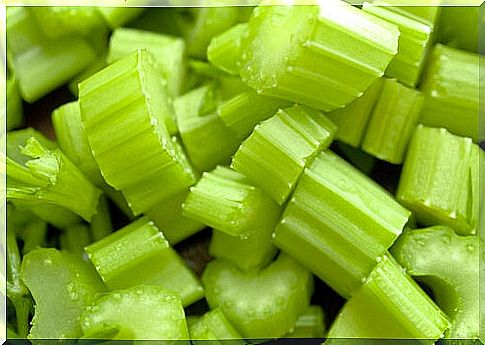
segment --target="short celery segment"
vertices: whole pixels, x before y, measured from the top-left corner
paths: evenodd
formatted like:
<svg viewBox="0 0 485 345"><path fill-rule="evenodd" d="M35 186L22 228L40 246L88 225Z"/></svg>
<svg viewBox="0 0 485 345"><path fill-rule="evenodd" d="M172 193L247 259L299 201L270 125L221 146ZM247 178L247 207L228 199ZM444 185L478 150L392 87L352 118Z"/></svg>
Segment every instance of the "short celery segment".
<svg viewBox="0 0 485 345"><path fill-rule="evenodd" d="M189 331L192 344L199 345L207 344L209 340L215 341L219 344L230 345L245 345L246 343L238 332L226 317L220 309L216 308L206 313L191 324L189 324Z"/></svg>

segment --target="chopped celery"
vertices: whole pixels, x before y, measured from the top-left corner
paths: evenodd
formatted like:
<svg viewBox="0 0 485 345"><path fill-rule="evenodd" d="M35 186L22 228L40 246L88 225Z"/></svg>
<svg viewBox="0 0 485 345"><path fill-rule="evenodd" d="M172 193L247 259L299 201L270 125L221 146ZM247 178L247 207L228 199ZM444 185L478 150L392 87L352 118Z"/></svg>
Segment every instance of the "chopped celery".
<svg viewBox="0 0 485 345"><path fill-rule="evenodd" d="M143 5L142 1L138 0L130 0L128 1L124 0L124 6L116 7L97 7L103 18L111 29L114 29L124 25L138 16L144 11L144 7L132 7L130 6Z"/></svg>
<svg viewBox="0 0 485 345"><path fill-rule="evenodd" d="M293 328L298 317L308 308L311 295L313 291L313 280L311 274L290 257L284 254L280 254L276 261L260 271L241 272L237 267L221 260L216 260L209 263L202 278L206 291L206 298L211 308L219 308L240 334L246 338L266 338L281 337Z"/></svg>
<svg viewBox="0 0 485 345"><path fill-rule="evenodd" d="M404 205L416 214L418 221L424 225L435 225L439 224L452 226L457 232L464 235L476 233L476 228L471 224L472 204L470 198L471 189L470 184L470 162L474 144L470 138L459 137L451 134L443 128L430 128L419 125L409 145L408 151L400 178L397 194L397 199Z"/></svg>
<svg viewBox="0 0 485 345"><path fill-rule="evenodd" d="M78 319L86 307L92 303L96 295L105 291L104 285L92 266L84 262L81 257L51 249L35 249L23 257L21 272L22 278L32 294L36 304L34 316L28 339L71 339L81 337L81 329Z"/></svg>
<svg viewBox="0 0 485 345"><path fill-rule="evenodd" d="M79 93L78 86L79 83L93 75L101 70L107 66L106 58L108 57L104 54L96 59L84 69L81 73L76 76L68 83L68 87L72 94L77 97Z"/></svg>
<svg viewBox="0 0 485 345"><path fill-rule="evenodd" d="M397 53L399 31L396 26L341 1L330 0L321 2L316 6L259 6L253 11L246 34L242 40L241 68L240 75L245 82L260 93L304 104L326 111L342 108L361 95L376 80L383 75L388 64ZM262 5L275 5L275 1L267 0Z"/></svg>
<svg viewBox="0 0 485 345"><path fill-rule="evenodd" d="M322 152L304 172L275 232L274 239L276 245L297 259L342 296L348 298L361 286L362 282L402 231L411 213L401 206L377 184L348 163L331 152Z"/></svg>
<svg viewBox="0 0 485 345"><path fill-rule="evenodd" d="M89 227L83 224L78 224L67 228L63 230L62 234L60 236L60 248L73 254L78 255L82 255L84 252L84 248L92 242L90 236Z"/></svg>
<svg viewBox="0 0 485 345"><path fill-rule="evenodd" d="M23 240L22 254L26 254L32 250L37 248L46 246L47 224L46 222L36 217L32 217L34 218L26 224L22 229L20 234L17 236Z"/></svg>
<svg viewBox="0 0 485 345"><path fill-rule="evenodd" d="M439 35L438 40L442 43L454 48L463 49L471 52L478 53L479 49L479 28L483 20L483 16L480 12L480 6L444 6L441 10L441 14L439 22Z"/></svg>
<svg viewBox="0 0 485 345"><path fill-rule="evenodd" d="M221 34L213 38L208 46L207 53L208 60L216 67L227 73L235 75L239 75L241 46L241 39L243 34L247 28L247 23L243 23L234 26Z"/></svg>
<svg viewBox="0 0 485 345"><path fill-rule="evenodd" d="M9 157L18 163L23 165L31 159L23 154L21 148L26 145L27 141L32 137L36 139L41 145L50 150L54 150L58 148L58 145L54 142L48 139L42 134L36 130L30 127L22 129L7 132L6 151L8 157Z"/></svg>
<svg viewBox="0 0 485 345"><path fill-rule="evenodd" d="M304 312L299 317L296 322L293 330L285 335L284 338L323 338L325 333L324 314L322 307L318 305L312 305Z"/></svg>
<svg viewBox="0 0 485 345"><path fill-rule="evenodd" d="M361 150L341 142L337 142L336 145L339 154L345 159L366 175L370 175L375 168L377 159Z"/></svg>
<svg viewBox="0 0 485 345"><path fill-rule="evenodd" d="M282 205L290 195L306 165L319 151L328 147L332 141L337 127L320 112L305 106L295 105L295 106L278 111L275 116L259 124L247 140L242 143L232 160L231 167L247 176L254 184L262 189L272 197L278 204Z"/></svg>
<svg viewBox="0 0 485 345"><path fill-rule="evenodd" d="M432 51L429 60L420 88L426 97L420 120L422 124L429 126L444 127L454 134L471 137L474 141L478 141L479 117L479 82L485 63L484 56L454 49L437 43Z"/></svg>
<svg viewBox="0 0 485 345"><path fill-rule="evenodd" d="M80 323L84 334L84 338L120 340L157 340L157 344L189 344L189 342L177 341L189 339L184 310L180 298L177 294L165 290L157 286L139 285L125 290L113 291L108 294L97 299L84 313L81 317Z"/></svg>
<svg viewBox="0 0 485 345"><path fill-rule="evenodd" d="M16 205L30 209L33 214L44 221L50 224L59 229L64 229L79 223L82 222L82 218L72 211L63 207L53 204L45 204L33 205L31 201L15 200L15 205ZM93 214L93 219L95 216Z"/></svg>
<svg viewBox="0 0 485 345"><path fill-rule="evenodd" d="M19 91L18 85L18 81L12 76L6 80L6 130L9 131L15 128L21 127L24 123L24 119L22 107L22 103Z"/></svg>
<svg viewBox="0 0 485 345"><path fill-rule="evenodd" d="M393 247L392 252L410 275L416 277L432 289L437 303L451 319L451 328L444 333L447 338L457 339L461 338L476 339L479 335L480 310L479 305L479 267L484 264L483 257L479 258L480 239L475 236L458 236L451 228L443 226L436 226L428 228L408 231L400 237Z"/></svg>
<svg viewBox="0 0 485 345"><path fill-rule="evenodd" d="M167 101L168 97L163 91L156 75L150 54L145 50L139 50L112 64L80 84L80 106L83 125L94 157L106 182L122 192L135 215L140 214L154 206L164 199L177 194L195 182L195 177L182 151L170 137L164 124L164 119L171 116Z"/></svg>
<svg viewBox="0 0 485 345"><path fill-rule="evenodd" d="M386 79L379 97L372 113L362 144L362 149L368 153L382 160L395 164L401 164L404 159L406 149L416 127L423 103L424 97L420 92L402 85L394 79Z"/></svg>
<svg viewBox="0 0 485 345"><path fill-rule="evenodd" d="M185 307L203 297L203 289L195 275L185 264L178 254L171 248L161 232L157 229L153 223L146 218L141 218L86 248L88 255L105 283L111 290L128 288L139 284L158 285L164 288L179 293Z"/></svg>
<svg viewBox="0 0 485 345"><path fill-rule="evenodd" d="M217 344L223 345L245 345L246 343L241 339L242 337L235 329L233 325L227 319L220 309L217 308L208 312L188 326L191 340L194 345L201 344L207 344L207 341L217 341Z"/></svg>
<svg viewBox="0 0 485 345"><path fill-rule="evenodd" d="M91 221L89 230L90 236L94 242L99 241L113 232L113 227L110 214L109 207L107 200L104 196L101 196L98 203L97 212L93 217ZM90 243L89 241L86 245Z"/></svg>

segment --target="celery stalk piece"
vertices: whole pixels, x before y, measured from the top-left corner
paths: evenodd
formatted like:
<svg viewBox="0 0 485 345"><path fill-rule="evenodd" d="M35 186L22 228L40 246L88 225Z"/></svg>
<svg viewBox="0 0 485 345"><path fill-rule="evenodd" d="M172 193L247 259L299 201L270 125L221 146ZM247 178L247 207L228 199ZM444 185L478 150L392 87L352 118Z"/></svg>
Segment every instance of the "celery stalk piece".
<svg viewBox="0 0 485 345"><path fill-rule="evenodd" d="M361 285L363 280L369 275L373 268L402 231L411 214L396 202L392 197L373 181L332 152L322 152L304 172L293 195L286 208L274 234L274 242L281 249L294 257L342 296L348 299Z"/></svg>
<svg viewBox="0 0 485 345"><path fill-rule="evenodd" d="M107 66L106 58L108 57L104 54L99 57L86 67L81 73L76 76L68 83L68 87L72 94L77 97L79 95L78 84L84 80L90 77L101 70Z"/></svg>
<svg viewBox="0 0 485 345"><path fill-rule="evenodd" d="M52 204L45 204L33 205L31 201L15 200L13 203L18 206L28 208L35 216L59 229L64 229L71 226L78 224L82 222L82 218L72 211L60 206Z"/></svg>
<svg viewBox="0 0 485 345"><path fill-rule="evenodd" d="M32 128L25 128L7 132L6 145L6 152L8 157L9 157L18 163L23 165L31 159L22 153L22 147L26 145L27 141L32 137L36 139L41 145L50 150L54 150L58 148L58 144L46 138L43 134Z"/></svg>
<svg viewBox="0 0 485 345"><path fill-rule="evenodd" d="M203 288L193 272L189 269L178 254L171 248L161 232L156 228L153 222L143 217L86 248L87 253L106 285L112 290L129 288L139 284L158 285L168 290L177 292L181 297L185 307L203 297Z"/></svg>
<svg viewBox="0 0 485 345"><path fill-rule="evenodd" d="M339 154L346 160L366 175L369 176L375 168L377 159L361 150L341 142L337 142L336 145Z"/></svg>
<svg viewBox="0 0 485 345"><path fill-rule="evenodd" d="M34 218L26 224L22 230L22 234L17 236L23 240L23 244L22 253L24 255L34 249L41 247L46 247L47 226L46 222L36 217L32 217Z"/></svg>
<svg viewBox="0 0 485 345"><path fill-rule="evenodd" d="M240 75L245 82L260 93L311 106L324 111L330 111L343 107L361 95L376 80L383 75L388 64L397 53L399 32L397 27L344 2L332 0L320 2L320 6L259 6L253 11L247 31L242 40L241 68ZM271 0L267 0L262 5L276 4Z"/></svg>
<svg viewBox="0 0 485 345"><path fill-rule="evenodd" d="M82 315L80 322L85 338L120 340L157 340L157 344L190 344L179 340L185 340L189 338L183 307L179 296L175 294L157 286L139 285L126 290L114 291L96 300Z"/></svg>
<svg viewBox="0 0 485 345"><path fill-rule="evenodd" d="M479 305L479 269L483 262L483 257L479 258L480 239L475 236L458 236L451 228L443 226L435 226L428 228L408 231L400 237L392 248L392 252L399 263L401 263L408 273L423 282L431 288L436 298L436 302L451 319L451 327L445 332L445 337L455 339L464 338L477 339L479 335L480 310Z"/></svg>
<svg viewBox="0 0 485 345"><path fill-rule="evenodd" d="M485 60L482 56L437 44L431 52L428 66L424 74L420 89L426 96L420 121L423 125L438 127L444 127L454 134L464 136L471 137L474 141L478 141L479 115L479 80L482 69L485 64Z"/></svg>
<svg viewBox="0 0 485 345"><path fill-rule="evenodd" d="M362 149L368 153L382 160L395 164L402 164L408 144L415 131L424 100L424 96L420 92L403 85L394 79L386 79L379 97L372 113L362 144Z"/></svg>
<svg viewBox="0 0 485 345"><path fill-rule="evenodd" d="M447 6L442 8L439 23L439 30L438 41L448 46L469 51L477 54L479 50L479 28L484 19L480 14L480 6Z"/></svg>
<svg viewBox="0 0 485 345"><path fill-rule="evenodd" d="M240 140L246 139L251 133L256 125L262 121L266 120L275 114L278 110L290 107L292 103L284 100L260 95L251 90L247 90L231 98L226 100L218 106L217 111L220 118L228 128L234 132Z"/></svg>
<svg viewBox="0 0 485 345"><path fill-rule="evenodd" d="M134 19L138 16L143 12L145 8L141 7L130 7L128 6L144 5L140 0L130 0L125 2L123 7L97 7L98 10L107 24L111 29L115 29L121 26Z"/></svg>
<svg viewBox="0 0 485 345"><path fill-rule="evenodd" d="M338 338L409 339L415 339L415 344L433 344L438 339L443 337L443 333L450 325L446 316L409 276L402 269L391 256L385 255L362 286L344 306L337 317L329 331L325 345L341 344Z"/></svg>
<svg viewBox="0 0 485 345"><path fill-rule="evenodd" d="M360 147L360 144L364 135L370 116L383 86L384 82L384 78L379 78L365 91L363 95L353 101L344 108L335 110L325 115L336 124L338 128L335 139L350 145L356 148Z"/></svg>
<svg viewBox="0 0 485 345"><path fill-rule="evenodd" d="M452 227L459 233L464 235L475 234L477 229L472 226L472 206L470 180L470 165L473 143L471 139L452 135L443 128L430 128L419 125L410 143L400 178L396 199L416 214L418 221L424 225L448 225Z"/></svg>
<svg viewBox="0 0 485 345"><path fill-rule="evenodd" d="M73 163L69 161L59 149L53 150L46 149L34 138L30 138L21 152L32 159L22 165L7 157L6 161L7 173L7 200L20 200L32 205L51 204L63 207L77 214L89 222L96 211L97 204L101 193L76 167ZM80 195L79 191L84 191Z"/></svg>
<svg viewBox="0 0 485 345"><path fill-rule="evenodd" d="M36 249L25 255L22 262L21 273L22 278L32 294L36 304L34 316L28 339L72 339L81 336L81 328L78 321L81 314L94 300L97 294L105 292L105 287L93 267L77 256L51 248L49 249Z"/></svg>
<svg viewBox="0 0 485 345"><path fill-rule="evenodd" d="M93 242L98 241L106 237L113 232L113 225L111 219L108 202L106 198L102 195L98 203L97 213L93 217L91 221L89 230L90 236ZM90 242L85 245L91 244Z"/></svg>
<svg viewBox="0 0 485 345"><path fill-rule="evenodd" d="M84 248L89 245L92 241L91 242L89 227L83 224L78 224L64 229L60 236L60 248L72 254L81 256L84 252Z"/></svg>
<svg viewBox="0 0 485 345"><path fill-rule="evenodd" d="M374 15L396 25L399 29L400 33L399 40L399 52L391 62L386 71L386 75L392 78L396 78L401 82L407 86L414 87L418 84L424 64L430 42L433 26L430 25L416 18L406 11L397 6L391 6L385 1L375 1L372 3L363 3L363 11Z"/></svg>
<svg viewBox="0 0 485 345"><path fill-rule="evenodd" d="M300 315L296 322L293 330L285 335L284 338L323 338L325 333L324 314L322 307L318 305L311 305L305 312Z"/></svg>
<svg viewBox="0 0 485 345"><path fill-rule="evenodd" d="M18 86L18 81L12 76L6 80L6 130L8 131L22 126L24 122L24 118L22 106L22 102Z"/></svg>
<svg viewBox="0 0 485 345"><path fill-rule="evenodd" d="M235 134L228 128L224 124L216 112L216 108L218 101L217 89L214 85L208 84L183 95L175 100L174 105L180 134L183 143L187 152L188 157L195 168L200 172L211 170L219 164L228 164L231 156L235 153L240 143Z"/></svg>
<svg viewBox="0 0 485 345"><path fill-rule="evenodd" d="M246 22L233 26L233 27L212 39L207 49L207 56L210 63L225 72L234 75L239 75L240 64L241 42L242 36L247 28L248 24Z"/></svg>
<svg viewBox="0 0 485 345"><path fill-rule="evenodd" d="M140 214L154 206L164 199L177 194L195 182L194 174L180 149L171 139L164 124L164 120L170 113L166 102L168 97L164 92L155 73L150 53L145 50L139 50L112 64L80 84L80 97L79 102L83 124L94 157L106 182L116 189L122 192L135 215Z"/></svg>
<svg viewBox="0 0 485 345"><path fill-rule="evenodd" d="M246 343L241 336L230 322L219 308L209 311L189 325L189 331L191 340L194 345L201 344L199 345L207 344L207 341L217 341L217 344L226 345L245 345Z"/></svg>
<svg viewBox="0 0 485 345"><path fill-rule="evenodd" d="M257 125L247 140L243 142L232 159L231 167L247 176L254 184L262 189L280 205L285 202L293 190L300 176L308 162L322 150L329 146L337 129L334 123L329 120L319 111L305 106L296 105L292 107L280 110L271 118Z"/></svg>
<svg viewBox="0 0 485 345"><path fill-rule="evenodd" d="M308 308L311 295L313 291L313 279L311 274L286 254L280 254L276 261L260 271L241 272L238 268L222 260L215 260L209 263L202 277L206 292L206 298L211 308L219 308L239 333L246 338L277 338L282 336L293 328L298 317Z"/></svg>
<svg viewBox="0 0 485 345"><path fill-rule="evenodd" d="M181 92L181 88L185 73L185 42L181 38L140 30L128 28L118 28L112 34L110 40L109 52L107 62L111 63L139 49L145 48L152 53L153 57L162 77L166 81L168 93L172 96L178 96Z"/></svg>

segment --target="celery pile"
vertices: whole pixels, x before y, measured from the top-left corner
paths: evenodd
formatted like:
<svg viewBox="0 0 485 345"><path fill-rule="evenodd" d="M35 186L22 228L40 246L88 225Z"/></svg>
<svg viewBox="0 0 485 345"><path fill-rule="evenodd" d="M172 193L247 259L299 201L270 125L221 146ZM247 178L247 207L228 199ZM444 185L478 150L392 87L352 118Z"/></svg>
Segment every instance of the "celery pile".
<svg viewBox="0 0 485 345"><path fill-rule="evenodd" d="M34 344L53 339L94 343L123 340L156 341L161 344L226 344L273 343L287 337L290 344L365 344L474 344L485 339L480 281L485 257L481 251L485 158L482 147L485 130L479 123L479 91L483 56L478 52L476 24L485 22L477 7L399 6L398 0L370 0L357 7L341 0L315 2L263 0L259 6L179 7L137 7L137 0L128 0L125 7L55 6L31 7L7 6L6 74L2 85L5 92L6 151L1 154L5 178L6 262L7 339L26 339Z"/></svg>

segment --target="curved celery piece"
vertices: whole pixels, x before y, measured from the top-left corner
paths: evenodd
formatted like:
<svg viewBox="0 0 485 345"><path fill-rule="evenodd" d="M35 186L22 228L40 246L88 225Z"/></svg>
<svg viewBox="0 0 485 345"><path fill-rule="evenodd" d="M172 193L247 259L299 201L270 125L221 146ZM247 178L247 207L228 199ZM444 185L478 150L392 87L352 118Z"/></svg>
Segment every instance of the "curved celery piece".
<svg viewBox="0 0 485 345"><path fill-rule="evenodd" d="M366 176L332 152L321 152L304 172L291 198L275 231L274 242L281 249L290 254L345 298L349 298L362 284L362 280L366 278L380 259L402 231L411 214L395 201L393 197Z"/></svg>
<svg viewBox="0 0 485 345"><path fill-rule="evenodd" d="M413 344L433 344L437 339L442 338L445 330L450 326L450 322L445 315L424 292L403 270L390 255L385 255L362 286L344 306L334 322L327 335L328 339L324 345L339 344L344 344L340 338L379 339L413 339Z"/></svg>
<svg viewBox="0 0 485 345"><path fill-rule="evenodd" d="M241 47L241 38L247 28L247 23L241 23L233 27L212 39L207 49L207 56L210 63L225 72L234 75L239 75Z"/></svg>
<svg viewBox="0 0 485 345"><path fill-rule="evenodd" d="M245 82L260 93L311 106L324 111L329 111L344 107L362 94L376 80L383 75L388 64L397 53L399 32L397 27L344 2L332 0L320 2L318 6L297 6L301 1L292 1L296 6L263 6L273 4L278 5L277 1L267 0L254 10L249 22L248 30L242 41L241 67L240 74Z"/></svg>
<svg viewBox="0 0 485 345"><path fill-rule="evenodd" d="M179 296L158 286L138 285L129 289L113 291L95 301L82 315L80 322L85 338L120 340L148 340L157 341L157 344L189 344L189 342L180 341L189 339L183 307Z"/></svg>
<svg viewBox="0 0 485 345"><path fill-rule="evenodd" d="M428 65L424 74L420 89L426 96L420 120L423 125L438 127L444 127L454 134L470 137L476 142L479 138L479 81L485 65L485 58L480 55L451 48L437 43L431 53Z"/></svg>
<svg viewBox="0 0 485 345"><path fill-rule="evenodd" d="M21 275L23 280L29 289L35 301L35 312L28 339L72 339L81 336L81 327L79 323L79 318L81 314L94 300L97 295L104 292L105 288L94 268L77 256L51 248L49 249L36 249L25 255L22 262Z"/></svg>
<svg viewBox="0 0 485 345"><path fill-rule="evenodd" d="M180 256L171 248L161 233L149 219L143 217L86 248L89 257L106 285L112 290L128 288L141 284L152 285L157 285L180 295L185 307L203 297L203 288L193 272L188 268Z"/></svg>
<svg viewBox="0 0 485 345"><path fill-rule="evenodd" d="M280 110L271 118L259 124L247 140L243 142L232 159L231 167L247 176L255 185L265 191L281 206L285 202L293 190L300 176L308 162L322 150L327 148L332 141L337 127L319 111L305 106L296 105L292 107Z"/></svg>
<svg viewBox="0 0 485 345"><path fill-rule="evenodd" d="M396 79L386 79L379 97L373 111L361 146L364 151L382 160L395 164L402 164L408 144L416 128L419 116L423 105L424 97L420 92L400 84Z"/></svg>
<svg viewBox="0 0 485 345"><path fill-rule="evenodd" d="M150 54L145 50L139 50L117 61L81 83L79 101L84 128L94 157L106 182L116 189L122 192L135 215L141 214L168 197L178 194L195 182L195 177L182 151L170 137L164 125L164 120L169 114L170 110L167 106L167 96L163 91L156 75Z"/></svg>
<svg viewBox="0 0 485 345"><path fill-rule="evenodd" d="M191 340L193 345L201 344L201 345L209 343L206 341L217 341L217 344L234 345L245 345L246 343L234 327L225 316L220 309L217 308L206 313L189 325L189 331Z"/></svg>
<svg viewBox="0 0 485 345"><path fill-rule="evenodd" d="M325 333L325 325L324 321L325 317L322 307L318 305L312 305L307 308L307 310L300 315L295 324L294 329L285 335L284 338L323 338Z"/></svg>
<svg viewBox="0 0 485 345"><path fill-rule="evenodd" d="M78 97L79 93L78 86L79 83L95 74L100 71L107 66L106 58L107 58L106 54L103 54L86 67L81 73L76 76L68 83L68 87L70 91L74 96Z"/></svg>
<svg viewBox="0 0 485 345"><path fill-rule="evenodd" d="M480 13L480 6L444 6L441 10L441 14L439 22L438 33L438 41L448 46L469 51L477 54L479 50L479 27L483 22L483 18Z"/></svg>
<svg viewBox="0 0 485 345"><path fill-rule="evenodd" d="M209 263L202 277L206 292L206 298L211 308L219 308L240 334L246 338L274 338L281 337L293 328L298 317L308 308L311 295L313 291L313 281L312 274L287 255L281 253L276 261L260 271L241 272L237 267L221 260L216 260Z"/></svg>
<svg viewBox="0 0 485 345"><path fill-rule="evenodd" d="M142 6L145 4L143 1L137 0L129 0L124 2L124 6L102 7L97 7L103 18L110 28L113 29L120 27L139 16L146 8L140 7L132 7L137 5Z"/></svg>
<svg viewBox="0 0 485 345"><path fill-rule="evenodd" d="M6 81L6 130L9 131L15 128L23 126L24 120L21 97L19 91L18 85L18 81L11 75Z"/></svg>
<svg viewBox="0 0 485 345"><path fill-rule="evenodd" d="M484 264L483 257L479 258L480 239L475 236L458 236L451 228L443 226L435 226L427 228L408 231L401 236L391 250L397 260L406 269L407 273L423 282L432 289L437 303L451 319L451 327L446 331L445 336L452 339L466 338L471 339L477 339L479 335L480 310L479 305L479 267Z"/></svg>
<svg viewBox="0 0 485 345"><path fill-rule="evenodd" d="M474 145L471 139L453 135L443 128L432 128L419 125L416 130L410 143L400 178L397 194L397 200L414 212L419 222L424 225L449 225L462 235L475 234L477 229L472 220L473 209L471 197L470 174L470 165Z"/></svg>
<svg viewBox="0 0 485 345"><path fill-rule="evenodd" d="M84 252L84 248L89 245L92 241L90 235L90 228L83 224L77 224L64 229L59 237L61 250L64 250L73 254L81 256Z"/></svg>

